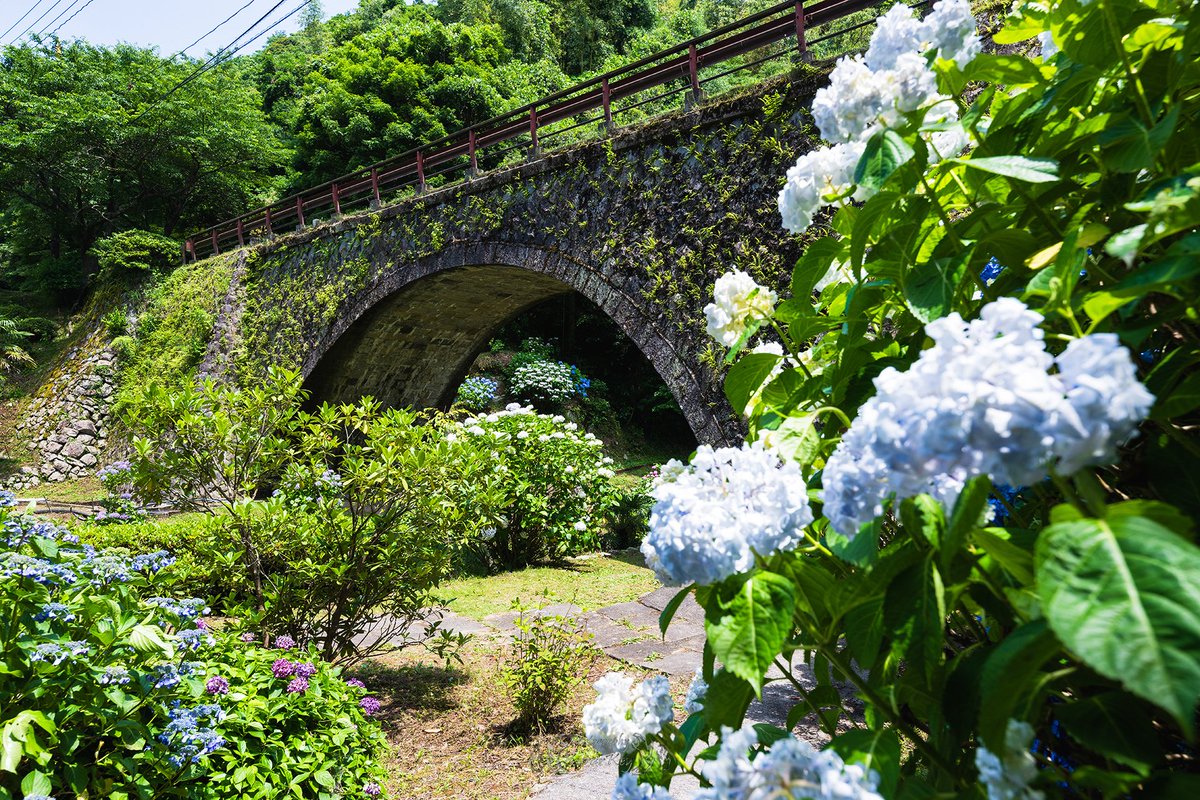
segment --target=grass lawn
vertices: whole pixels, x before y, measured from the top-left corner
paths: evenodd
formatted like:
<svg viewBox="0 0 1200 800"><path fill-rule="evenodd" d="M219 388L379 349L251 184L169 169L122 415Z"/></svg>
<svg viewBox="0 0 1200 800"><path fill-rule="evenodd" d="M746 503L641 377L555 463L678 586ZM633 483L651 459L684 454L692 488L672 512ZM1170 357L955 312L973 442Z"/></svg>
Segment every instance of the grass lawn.
<svg viewBox="0 0 1200 800"><path fill-rule="evenodd" d="M50 500L65 503L71 503L95 501L103 499L108 494L98 478L90 476L56 483L44 482L37 486L23 491L18 495L28 497L41 497Z"/></svg>
<svg viewBox="0 0 1200 800"><path fill-rule="evenodd" d="M454 612L479 621L490 614L509 611L514 600L520 599L523 603L543 605L539 598L546 597L553 601L574 603L586 611L614 604L632 601L660 587L652 571L645 567L640 553L634 549L607 555L572 559L560 565L536 567L492 576L464 578L441 584L440 595L450 601L446 604Z"/></svg>

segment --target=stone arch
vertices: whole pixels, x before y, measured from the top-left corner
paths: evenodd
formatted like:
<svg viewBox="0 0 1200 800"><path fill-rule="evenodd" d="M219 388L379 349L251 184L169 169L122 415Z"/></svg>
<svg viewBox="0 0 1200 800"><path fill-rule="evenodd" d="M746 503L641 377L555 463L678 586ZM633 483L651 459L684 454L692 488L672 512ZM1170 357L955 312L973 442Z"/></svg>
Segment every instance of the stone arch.
<svg viewBox="0 0 1200 800"><path fill-rule="evenodd" d="M729 420L704 401L703 380L638 298L628 296L602 272L556 248L497 242L461 242L448 245L434 254L384 270L372 284L348 300L338 318L307 356L301 368L314 399L344 402L369 394L392 406L435 407L448 405L459 382L495 330L533 305L556 295L577 291L600 308L648 359L677 401L699 443L722 444L728 439Z"/></svg>

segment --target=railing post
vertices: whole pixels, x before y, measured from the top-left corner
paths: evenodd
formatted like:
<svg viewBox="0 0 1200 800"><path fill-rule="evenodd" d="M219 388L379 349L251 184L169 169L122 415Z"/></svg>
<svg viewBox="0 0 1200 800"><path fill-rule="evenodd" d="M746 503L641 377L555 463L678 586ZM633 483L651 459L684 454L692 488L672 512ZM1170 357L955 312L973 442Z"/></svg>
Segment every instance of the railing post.
<svg viewBox="0 0 1200 800"><path fill-rule="evenodd" d="M538 131L538 124L536 108L530 108L530 130L532 146L527 159L531 161L539 157L541 152L539 144Z"/></svg>
<svg viewBox="0 0 1200 800"><path fill-rule="evenodd" d="M183 247L183 263L188 264L188 256L189 252L194 252L193 244L191 237L185 240ZM193 255L193 261L195 260Z"/></svg>
<svg viewBox="0 0 1200 800"><path fill-rule="evenodd" d="M338 185L335 181L331 186L331 196L334 207L335 215L341 216L340 194Z"/></svg>
<svg viewBox="0 0 1200 800"><path fill-rule="evenodd" d="M423 194L427 189L426 184L423 154L419 149L416 154L416 161L418 180L418 186L417 190L418 194Z"/></svg>
<svg viewBox="0 0 1200 800"><path fill-rule="evenodd" d="M611 105L611 90L608 76L602 79L602 97L605 125L607 132L612 133L614 129L613 117Z"/></svg>
<svg viewBox="0 0 1200 800"><path fill-rule="evenodd" d="M692 90L690 95L685 95L685 108L690 109L692 105L699 102L701 98L701 91L698 73L698 55L696 46L694 43L689 46L689 57L688 64Z"/></svg>
<svg viewBox="0 0 1200 800"><path fill-rule="evenodd" d="M476 177L479 173L476 149L476 136L474 128L469 130L469 142L468 140L470 162L469 173L469 177Z"/></svg>
<svg viewBox="0 0 1200 800"><path fill-rule="evenodd" d="M244 228L244 220L240 216L237 221L237 231L239 247L245 247Z"/></svg>
<svg viewBox="0 0 1200 800"><path fill-rule="evenodd" d="M218 241L218 233L216 228L214 227L211 234L211 240L213 247L214 255L218 254L220 253Z"/></svg>
<svg viewBox="0 0 1200 800"><path fill-rule="evenodd" d="M378 169L374 167L371 170L371 179L374 204L375 209L381 207L381 200Z"/></svg>
<svg viewBox="0 0 1200 800"><path fill-rule="evenodd" d="M795 29L798 49L802 61L807 62L811 62L811 55L808 49L806 38L806 21L802 2L796 2L795 7Z"/></svg>
<svg viewBox="0 0 1200 800"><path fill-rule="evenodd" d="M271 215L271 210L269 206L265 210L265 223L266 235L269 237L273 235Z"/></svg>
<svg viewBox="0 0 1200 800"><path fill-rule="evenodd" d="M296 203L296 208L298 225L301 229L305 226L304 207L304 203L301 196L297 196Z"/></svg>

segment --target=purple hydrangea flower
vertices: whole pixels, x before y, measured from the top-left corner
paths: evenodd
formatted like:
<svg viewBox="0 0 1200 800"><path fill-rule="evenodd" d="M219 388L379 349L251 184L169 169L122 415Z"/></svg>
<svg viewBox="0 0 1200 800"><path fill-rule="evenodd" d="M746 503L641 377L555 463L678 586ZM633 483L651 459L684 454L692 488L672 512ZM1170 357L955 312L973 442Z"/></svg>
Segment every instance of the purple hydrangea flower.
<svg viewBox="0 0 1200 800"><path fill-rule="evenodd" d="M240 640L245 643L250 643L256 641L256 637L253 633L247 632L240 635Z"/></svg>
<svg viewBox="0 0 1200 800"><path fill-rule="evenodd" d="M295 675L307 679L313 677L318 671L317 667L311 663L300 663L296 665Z"/></svg>
<svg viewBox="0 0 1200 800"><path fill-rule="evenodd" d="M227 694L229 690L229 684L226 678L219 676L214 676L206 681L206 690L208 694L217 695Z"/></svg>
<svg viewBox="0 0 1200 800"><path fill-rule="evenodd" d="M372 797L378 797L381 793L381 787L375 781L364 784L362 791L365 794Z"/></svg>
<svg viewBox="0 0 1200 800"><path fill-rule="evenodd" d="M276 638L275 644L278 649L291 649L296 646L296 642L292 637L285 634Z"/></svg>
<svg viewBox="0 0 1200 800"><path fill-rule="evenodd" d="M345 680L346 685L349 686L364 689L366 688L364 683L360 680L355 678Z"/></svg>
<svg viewBox="0 0 1200 800"><path fill-rule="evenodd" d="M307 679L303 677L296 677L287 685L287 693L303 693L307 691L309 687L309 684Z"/></svg>
<svg viewBox="0 0 1200 800"><path fill-rule="evenodd" d="M273 663L271 668L273 675L277 678L284 678L292 676L296 669L296 665L292 662L286 659L278 659Z"/></svg>
<svg viewBox="0 0 1200 800"><path fill-rule="evenodd" d="M360 702L360 707L366 716L374 716L381 709L381 703L375 697L364 697Z"/></svg>

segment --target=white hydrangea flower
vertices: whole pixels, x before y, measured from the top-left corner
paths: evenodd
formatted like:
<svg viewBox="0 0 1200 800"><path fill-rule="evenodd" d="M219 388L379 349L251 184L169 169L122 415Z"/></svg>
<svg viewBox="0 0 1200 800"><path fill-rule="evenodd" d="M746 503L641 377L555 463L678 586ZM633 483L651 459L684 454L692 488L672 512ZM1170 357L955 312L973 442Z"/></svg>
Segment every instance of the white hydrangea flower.
<svg viewBox="0 0 1200 800"><path fill-rule="evenodd" d="M776 800L780 798L805 798L809 800L883 800L877 789L879 776L856 765L847 765L833 750L818 751L808 743L790 736L780 740L752 760L748 752L758 743L753 727L747 726L736 732L726 727L722 731L722 745L715 760L702 763L699 769L713 788L700 790L694 800Z"/></svg>
<svg viewBox="0 0 1200 800"><path fill-rule="evenodd" d="M865 58L866 65L873 70L886 70L895 68L897 60L900 56L911 53L922 53L928 49L929 41L925 23L916 17L906 4L897 4L889 9L884 15L878 18Z"/></svg>
<svg viewBox="0 0 1200 800"><path fill-rule="evenodd" d="M867 67L863 56L840 58L831 73L829 85L818 90L812 102L811 112L823 138L831 142L846 142L864 140L878 128L880 114L891 102L886 71L876 72Z"/></svg>
<svg viewBox="0 0 1200 800"><path fill-rule="evenodd" d="M1048 61L1058 53L1059 49L1051 31L1045 31L1036 36L1040 45L1041 53L1043 60Z"/></svg>
<svg viewBox="0 0 1200 800"><path fill-rule="evenodd" d="M620 672L606 674L593 685L598 694L597 700L583 709L583 721L587 739L600 754L629 753L637 749L647 736L658 733L663 725L674 720L669 682L661 676L648 679L635 689L631 678Z"/></svg>
<svg viewBox="0 0 1200 800"><path fill-rule="evenodd" d="M959 69L963 69L977 56L982 52L982 42L976 31L977 24L968 0L940 0L934 6L932 11L924 21L927 36L930 43L930 49L936 48L937 56L942 59L953 60Z"/></svg>
<svg viewBox="0 0 1200 800"><path fill-rule="evenodd" d="M1029 724L1010 719L1007 725L1004 755L998 756L981 745L976 752L976 764L981 782L987 790L988 800L1043 800L1045 793L1028 788L1036 777L1038 771L1036 761L1030 750L1035 732Z"/></svg>
<svg viewBox="0 0 1200 800"><path fill-rule="evenodd" d="M865 142L849 142L808 152L799 157L795 165L788 169L785 185L778 194L778 204L784 227L796 233L802 232L811 225L813 217L820 209L855 189L852 199L859 202L867 200L872 194L862 187L856 187L854 181L855 170L865 148Z"/></svg>
<svg viewBox="0 0 1200 800"><path fill-rule="evenodd" d="M703 703L708 690L708 684L703 678L703 668L697 668L688 690L684 704L684 713L691 714L697 713L703 710Z"/></svg>
<svg viewBox="0 0 1200 800"><path fill-rule="evenodd" d="M1155 398L1137 379L1135 364L1115 334L1100 333L1073 340L1056 360L1067 398L1082 424L1083 435L1077 439L1068 439L1060 443L1057 452L1059 459L1058 472L1069 475L1087 465L1111 463L1116 457L1118 447L1133 437L1139 422L1147 416Z"/></svg>
<svg viewBox="0 0 1200 800"><path fill-rule="evenodd" d="M714 302L705 307L708 334L724 346L730 347L740 339L751 321L770 318L778 298L775 292L758 284L746 272L735 270L720 276L714 287Z"/></svg>
<svg viewBox="0 0 1200 800"><path fill-rule="evenodd" d="M986 474L998 483L1019 486L1038 482L1052 466L1066 476L1085 465L1113 459L1116 447L1130 437L1151 406L1154 398L1138 383L1130 356L1111 335L1090 336L1071 344L1058 361L1058 374L1048 373L1057 361L1045 350L1040 316L1015 298L1001 298L983 308L980 319L967 323L956 313L928 324L925 331L935 343L905 373L889 367L875 379L876 395L868 401L824 468L824 513L834 528L848 537L881 513L889 495L899 500L926 492L951 509L967 479Z"/></svg>
<svg viewBox="0 0 1200 800"><path fill-rule="evenodd" d="M643 554L664 585L678 585L690 582L710 584L753 568L756 553L764 556L792 549L803 540L803 528L813 520L805 483L797 463L785 462L755 443L737 448L699 447L690 466L680 469L669 462L652 492L656 501L651 514L650 531L642 545Z"/></svg>
<svg viewBox="0 0 1200 800"><path fill-rule="evenodd" d="M634 773L625 773L619 777L611 796L611 800L672 800L669 791L663 788L639 783Z"/></svg>

